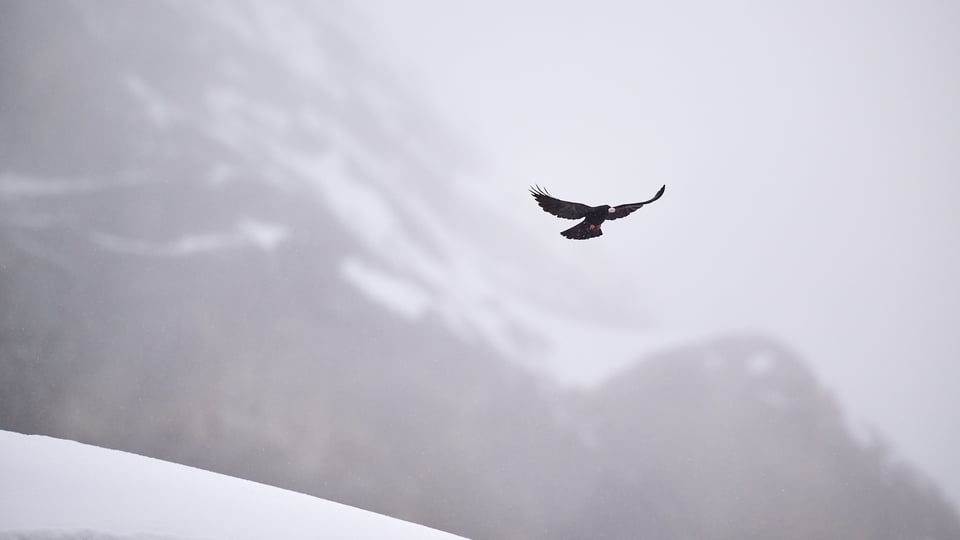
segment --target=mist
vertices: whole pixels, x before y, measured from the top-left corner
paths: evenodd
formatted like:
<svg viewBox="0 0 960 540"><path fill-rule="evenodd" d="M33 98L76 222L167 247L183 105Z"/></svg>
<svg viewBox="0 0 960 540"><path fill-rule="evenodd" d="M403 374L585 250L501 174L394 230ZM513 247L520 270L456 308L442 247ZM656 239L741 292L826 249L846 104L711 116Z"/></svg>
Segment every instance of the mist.
<svg viewBox="0 0 960 540"><path fill-rule="evenodd" d="M485 156L477 187L511 210L526 228L553 233L544 217L524 209L530 202L516 195L518 185L539 182L558 196L595 204L637 201L666 182L670 209L654 208L628 233L609 233L593 253L555 238L542 241L580 275L629 293L629 302L653 319L656 332L692 336L754 329L781 338L806 355L826 384L839 394L858 421L884 431L912 458L934 468L950 486L960 486L960 474L952 457L960 447L960 429L943 429L942 417L957 406L951 383L959 376L960 343L954 330L960 322L960 253L955 246L960 220L951 203L960 195L960 141L958 9L950 3L834 2L717 5L695 2L669 7L611 1L590 4L532 2L464 7L432 0L397 6L387 2L368 2L368 13L391 50L406 52L398 61L458 125L465 125Z"/></svg>
<svg viewBox="0 0 960 540"><path fill-rule="evenodd" d="M949 3L642 4L363 2L45 3L14 0L0 6L0 429L80 440L285 487L475 538L886 538L959 536L960 431L950 417L959 404L950 384L960 377L960 294L955 201L960 194L960 8ZM666 183L664 198L604 227L603 237L571 242L557 233L573 224L541 212L526 190L536 183L565 200L614 205L647 199Z"/></svg>

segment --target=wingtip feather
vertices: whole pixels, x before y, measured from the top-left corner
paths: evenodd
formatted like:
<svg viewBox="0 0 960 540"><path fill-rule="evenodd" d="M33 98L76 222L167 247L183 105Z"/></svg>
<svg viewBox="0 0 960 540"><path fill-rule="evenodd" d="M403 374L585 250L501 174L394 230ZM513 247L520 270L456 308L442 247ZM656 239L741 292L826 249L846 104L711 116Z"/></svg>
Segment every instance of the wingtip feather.
<svg viewBox="0 0 960 540"><path fill-rule="evenodd" d="M530 193L535 197L539 195L546 196L550 196L547 190L540 186L535 184L529 188Z"/></svg>

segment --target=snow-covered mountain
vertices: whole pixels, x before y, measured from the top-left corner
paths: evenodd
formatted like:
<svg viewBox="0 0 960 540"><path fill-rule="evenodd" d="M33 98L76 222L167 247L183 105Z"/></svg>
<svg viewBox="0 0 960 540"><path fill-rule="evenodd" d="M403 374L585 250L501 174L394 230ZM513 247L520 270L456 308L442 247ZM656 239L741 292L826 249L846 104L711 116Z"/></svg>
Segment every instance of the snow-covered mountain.
<svg viewBox="0 0 960 540"><path fill-rule="evenodd" d="M136 455L55 439L0 431L0 476L5 480L0 486L0 537L8 540L67 539L149 539L200 538L241 539L286 538L339 538L452 539L457 537L424 527L301 494Z"/></svg>
<svg viewBox="0 0 960 540"><path fill-rule="evenodd" d="M574 279L546 255L540 268L518 267L510 252L537 250L536 244L511 229L510 217L499 214L495 202L484 200L456 141L384 68L357 46L356 21L337 3L210 2L198 7L172 1L149 6L61 6L66 18L50 17L47 8L16 3L6 7L4 119L0 196L8 239L18 251L29 250L38 234L68 233L72 244L84 254L113 259L198 257L226 251L259 250L268 256L281 249L320 259L337 285L349 286L392 312L412 320L432 318L463 339L480 341L543 372L569 361L578 342L556 328L582 325L588 320L575 307L612 295L590 279L572 290L565 284ZM595 329L622 363L624 331ZM47 53L23 50L31 42ZM308 246L322 244L322 253L310 253Z"/></svg>
<svg viewBox="0 0 960 540"><path fill-rule="evenodd" d="M514 255L538 250L465 171L469 157L437 121L363 49L363 26L340 4L240 2L23 2L0 5L0 428L89 442L271 484L473 537L639 537L768 537L786 525L796 538L957 537L957 518L932 487L895 462L877 441L856 441L845 429L842 415L797 359L775 342L752 335L672 347L668 336L651 341L633 308L596 313L583 306L614 305L602 281L571 276L547 253L520 269ZM539 375L574 360L608 374L620 362L645 359L587 390L561 389Z"/></svg>

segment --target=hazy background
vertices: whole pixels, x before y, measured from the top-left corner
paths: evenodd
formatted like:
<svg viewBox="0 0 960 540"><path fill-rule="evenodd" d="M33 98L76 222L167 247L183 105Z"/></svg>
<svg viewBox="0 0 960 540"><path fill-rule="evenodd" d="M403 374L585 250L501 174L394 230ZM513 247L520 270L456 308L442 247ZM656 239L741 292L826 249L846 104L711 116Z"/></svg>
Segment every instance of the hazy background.
<svg viewBox="0 0 960 540"><path fill-rule="evenodd" d="M960 440L951 383L960 377L958 216L951 207L960 193L960 8L951 3L635 4L384 2L36 2L9 0L0 8L0 428L77 439L287 487L474 537L956 538ZM562 198L599 205L644 200L666 183L666 196L588 242L570 242L557 234L571 224L543 213L525 191L536 182Z"/></svg>
<svg viewBox="0 0 960 540"><path fill-rule="evenodd" d="M729 330L760 330L780 337L807 357L827 386L836 391L855 419L882 430L904 455L940 477L955 499L960 501L960 425L951 420L960 403L954 390L960 374L960 217L955 203L960 199L960 6L952 2L678 2L564 2L454 3L432 0L399 3L373 0L361 3L378 30L377 38L451 123L471 138L483 159L476 175L478 190L514 214L523 227L546 235L542 242L586 279L630 292L623 302L642 306L658 331L710 335ZM647 199L662 182L669 185L663 206L611 226L602 241L583 247L549 235L564 225L531 211L519 188L532 182L550 187L555 196L600 205Z"/></svg>

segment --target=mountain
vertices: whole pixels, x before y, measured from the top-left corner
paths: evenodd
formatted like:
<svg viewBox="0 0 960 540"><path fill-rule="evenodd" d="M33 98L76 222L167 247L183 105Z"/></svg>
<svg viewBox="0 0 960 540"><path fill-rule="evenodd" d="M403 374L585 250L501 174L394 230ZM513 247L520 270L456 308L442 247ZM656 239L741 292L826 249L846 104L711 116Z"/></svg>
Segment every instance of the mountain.
<svg viewBox="0 0 960 540"><path fill-rule="evenodd" d="M637 531L654 538L952 538L960 528L956 514L933 485L899 462L880 439L859 440L853 437L844 417L831 395L822 389L803 362L783 346L764 338L742 336L719 339L677 349L645 360L589 397L583 408L592 460L599 464L583 502L592 518L584 521L583 535L611 538L637 538Z"/></svg>
<svg viewBox="0 0 960 540"><path fill-rule="evenodd" d="M0 431L0 448L5 458L0 465L0 475L6 480L0 488L0 538L7 540L170 540L189 538L229 538L233 539L345 537L454 540L452 535L305 495L136 455L44 437L23 435Z"/></svg>
<svg viewBox="0 0 960 540"><path fill-rule="evenodd" d="M22 0L0 5L0 302L0 429L73 439L268 483L476 538L638 537L954 538L960 536L956 515L934 489L875 442L854 439L840 412L799 359L763 337L733 337L636 356L633 365L594 389L564 390L540 375L542 361L580 323L560 315L613 295L592 281L573 280L546 255L538 267L514 267L511 249L537 250L462 184L463 152L441 124L363 48L362 26L342 4L238 2L68 2L49 4ZM601 349L584 353L582 361L601 361Z"/></svg>

